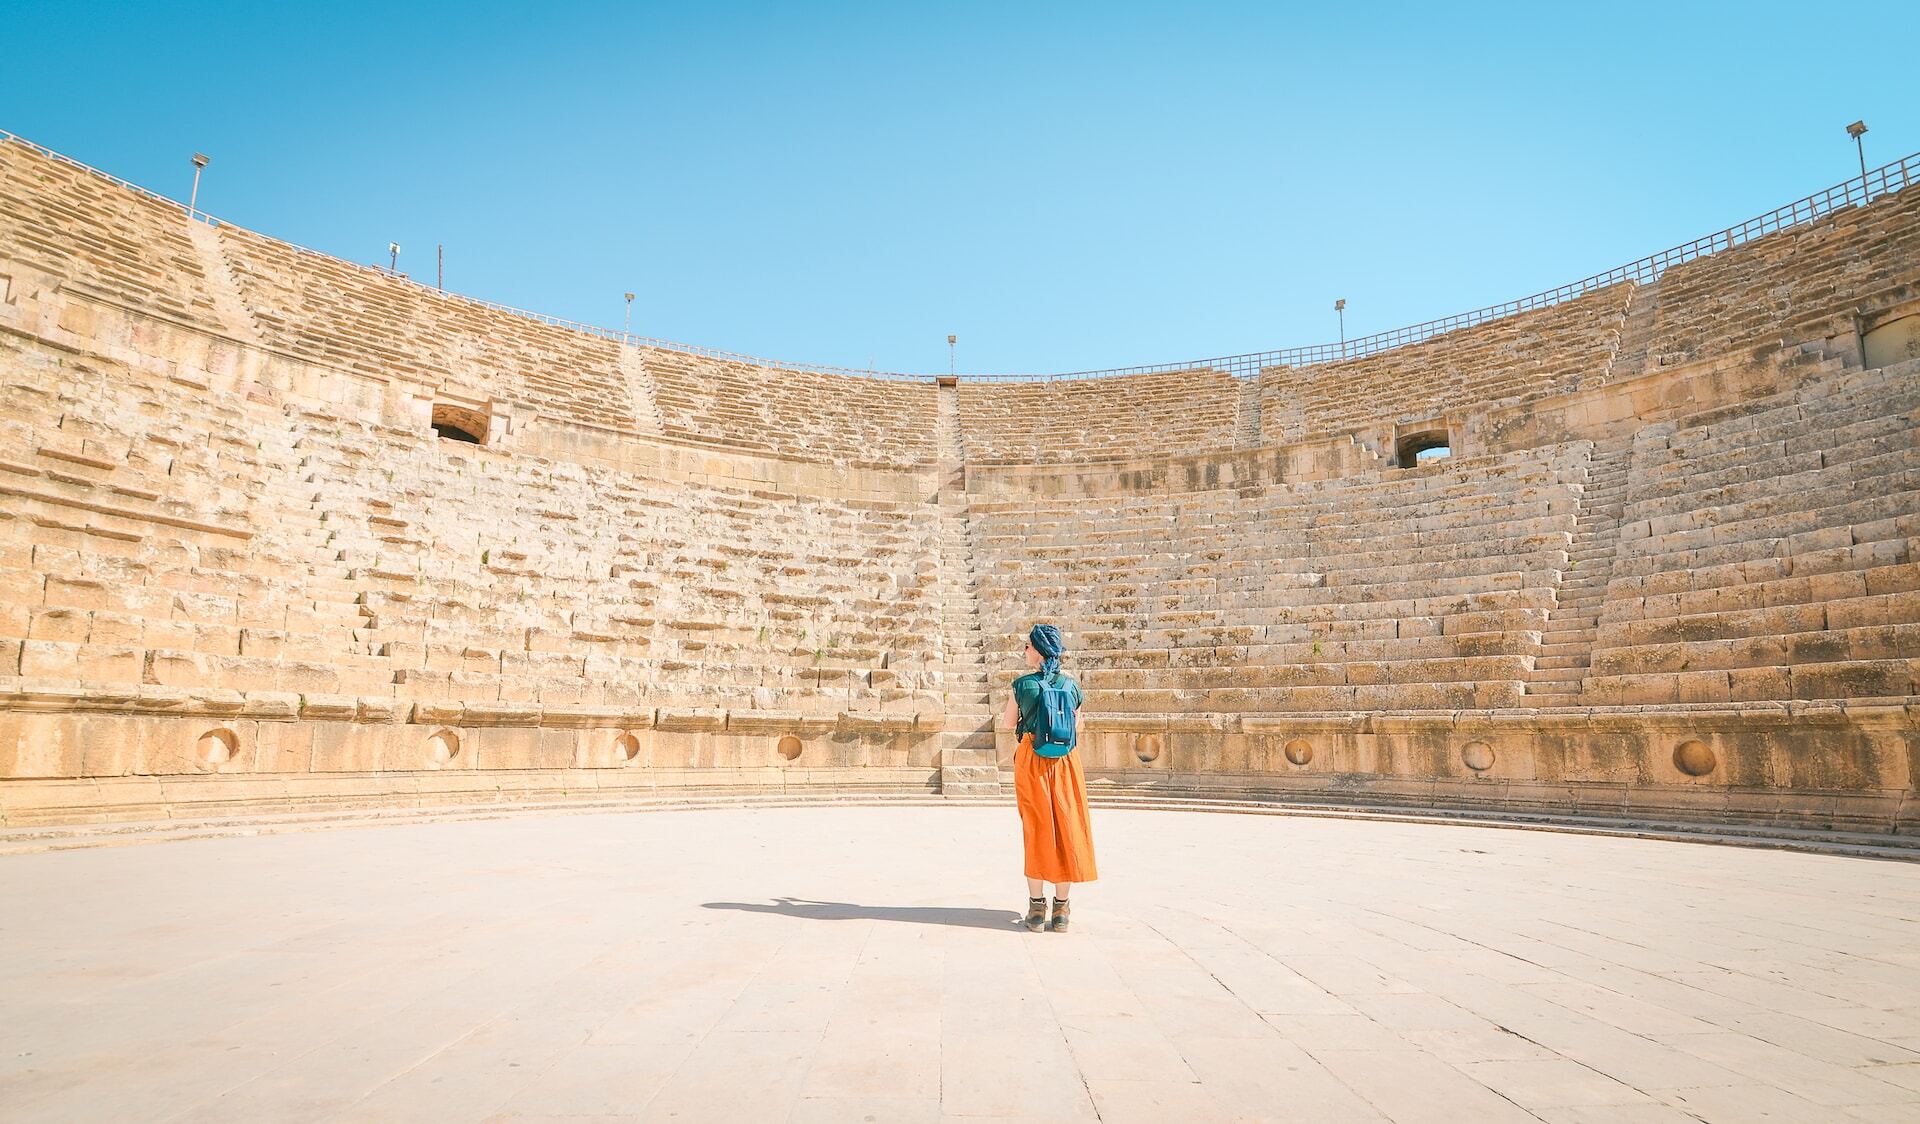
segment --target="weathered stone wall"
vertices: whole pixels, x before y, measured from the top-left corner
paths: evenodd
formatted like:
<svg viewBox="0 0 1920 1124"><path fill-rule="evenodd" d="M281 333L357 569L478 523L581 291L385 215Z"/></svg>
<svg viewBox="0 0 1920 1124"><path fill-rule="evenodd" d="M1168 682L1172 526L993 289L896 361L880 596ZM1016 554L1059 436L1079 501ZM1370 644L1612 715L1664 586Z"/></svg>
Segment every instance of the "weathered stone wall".
<svg viewBox="0 0 1920 1124"><path fill-rule="evenodd" d="M1825 700L1742 705L1276 715L1093 715L1080 750L1094 793L1188 795L1235 799L1269 798L1323 804L1381 804L1568 818L1661 819L1886 834L1911 834L1920 829L1913 788L1919 762L1913 705L1907 700Z"/></svg>

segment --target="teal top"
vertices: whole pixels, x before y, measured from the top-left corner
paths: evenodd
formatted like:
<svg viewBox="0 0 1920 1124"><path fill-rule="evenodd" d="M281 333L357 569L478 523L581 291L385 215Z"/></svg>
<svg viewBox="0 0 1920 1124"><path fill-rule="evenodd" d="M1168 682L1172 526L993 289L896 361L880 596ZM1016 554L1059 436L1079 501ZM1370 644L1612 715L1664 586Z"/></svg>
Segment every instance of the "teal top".
<svg viewBox="0 0 1920 1124"><path fill-rule="evenodd" d="M1039 706L1043 674L1035 672L1017 678L1012 685L1013 692L1019 716L1016 726L1016 734L1027 732L1028 718ZM1057 681L1070 687L1074 706L1077 710L1083 703L1083 693L1077 682L1064 672L1059 672Z"/></svg>

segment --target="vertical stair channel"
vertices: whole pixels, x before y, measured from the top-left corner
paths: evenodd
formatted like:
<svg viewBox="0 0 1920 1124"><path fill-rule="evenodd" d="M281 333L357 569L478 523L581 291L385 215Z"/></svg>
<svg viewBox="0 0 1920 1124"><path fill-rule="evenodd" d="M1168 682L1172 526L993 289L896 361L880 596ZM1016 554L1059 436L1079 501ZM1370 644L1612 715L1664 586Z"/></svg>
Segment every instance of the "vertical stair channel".
<svg viewBox="0 0 1920 1124"><path fill-rule="evenodd" d="M1641 374L1646 366L1656 314L1659 306L1659 285L1657 281L1637 285L1630 293L1615 349L1609 359L1601 381L1604 386Z"/></svg>
<svg viewBox="0 0 1920 1124"><path fill-rule="evenodd" d="M1557 605L1548 614L1542 647L1526 690L1530 704L1540 706L1568 705L1578 701L1591 661L1598 621L1619 539L1620 519L1624 507L1631 443L1617 441L1595 447L1589 459L1587 480L1569 556L1573 564L1559 584Z"/></svg>
<svg viewBox="0 0 1920 1124"><path fill-rule="evenodd" d="M618 371L630 397L630 410L639 432L649 435L659 435L663 431L656 398L656 386L638 348L630 344L623 344L619 349Z"/></svg>
<svg viewBox="0 0 1920 1124"><path fill-rule="evenodd" d="M1261 382L1257 369L1253 374L1246 376L1240 389L1235 441L1235 449L1251 449L1260 447L1262 443L1262 417Z"/></svg>
<svg viewBox="0 0 1920 1124"><path fill-rule="evenodd" d="M223 328L234 340L263 347L263 336L258 323L242 298L240 290L223 251L218 230L210 224L195 220L186 220L187 228Z"/></svg>
<svg viewBox="0 0 1920 1124"><path fill-rule="evenodd" d="M939 556L942 609L942 684L946 721L939 737L941 789L948 796L996 795L999 784L983 633L979 613L977 582L965 480L965 462L956 385L939 385L936 430L939 477Z"/></svg>

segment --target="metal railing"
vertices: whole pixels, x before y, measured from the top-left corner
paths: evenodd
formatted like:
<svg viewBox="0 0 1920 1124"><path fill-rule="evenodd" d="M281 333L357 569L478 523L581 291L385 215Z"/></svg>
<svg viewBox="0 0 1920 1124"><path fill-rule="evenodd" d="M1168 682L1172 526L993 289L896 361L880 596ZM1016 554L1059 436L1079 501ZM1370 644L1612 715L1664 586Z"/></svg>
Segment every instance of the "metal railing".
<svg viewBox="0 0 1920 1124"><path fill-rule="evenodd" d="M1559 304L1625 281L1648 283L1672 266L1736 247L1768 234L1806 225L1841 210L1866 203L1920 182L1920 153L1915 153L1726 229L1588 277L1518 299L1344 341L1175 362L1047 374L961 374L962 379L980 381L1039 381L1074 380L1210 369L1251 378L1267 367L1310 366L1367 357L1456 330ZM425 293L621 343L672 350L711 359L779 370L898 380L929 381L942 376L775 360L714 348L669 341L546 314L480 298L445 291L390 272L249 230L298 252L413 285ZM245 230L167 196L91 166L25 138L0 129L0 141L11 142L182 211L188 218Z"/></svg>
<svg viewBox="0 0 1920 1124"><path fill-rule="evenodd" d="M1919 152L1734 226L1571 283L1503 303L1345 341L1179 362L1044 375L971 375L967 378L1018 381L1095 378L1201 369L1222 370L1240 377L1256 376L1261 369L1277 366L1310 366L1369 356L1455 330L1558 304L1625 281L1650 283L1672 266L1738 246L1768 234L1808 224L1840 210L1865 203L1920 182Z"/></svg>

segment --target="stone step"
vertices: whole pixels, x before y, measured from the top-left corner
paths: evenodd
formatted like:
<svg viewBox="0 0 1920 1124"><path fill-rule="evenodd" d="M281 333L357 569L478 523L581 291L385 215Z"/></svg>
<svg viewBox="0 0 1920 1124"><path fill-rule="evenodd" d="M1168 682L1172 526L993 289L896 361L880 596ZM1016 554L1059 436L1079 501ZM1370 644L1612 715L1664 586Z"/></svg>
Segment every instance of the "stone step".
<svg viewBox="0 0 1920 1124"><path fill-rule="evenodd" d="M983 726L979 729L945 729L936 736L937 747L943 751L964 750L986 753L991 752L996 748L996 738L991 728Z"/></svg>
<svg viewBox="0 0 1920 1124"><path fill-rule="evenodd" d="M1563 655L1543 655L1536 657L1535 666L1536 671L1572 668L1587 669L1590 665L1590 658L1583 654L1567 654Z"/></svg>
<svg viewBox="0 0 1920 1124"><path fill-rule="evenodd" d="M1569 667L1537 668L1531 681L1536 684L1563 682L1577 682L1585 677L1586 668L1567 666Z"/></svg>

